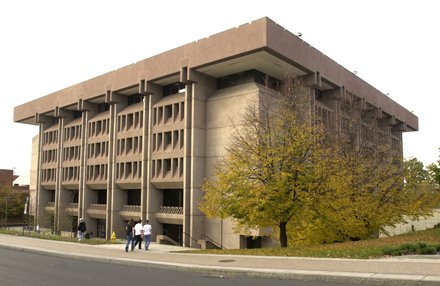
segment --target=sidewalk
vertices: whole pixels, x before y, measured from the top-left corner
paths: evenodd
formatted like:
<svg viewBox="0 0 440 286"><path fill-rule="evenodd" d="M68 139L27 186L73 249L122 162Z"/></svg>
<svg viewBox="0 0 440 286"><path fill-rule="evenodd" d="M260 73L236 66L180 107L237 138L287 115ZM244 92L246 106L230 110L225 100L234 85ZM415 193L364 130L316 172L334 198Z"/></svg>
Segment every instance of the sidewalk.
<svg viewBox="0 0 440 286"><path fill-rule="evenodd" d="M211 275L233 276L268 277L283 279L319 280L343 282L356 284L397 285L440 285L440 255L426 256L412 256L364 260L356 259L306 258L278 257L246 256L220 255L188 254L175 252L186 248L151 243L149 251L137 249L126 253L122 244L108 245L90 245L29 238L18 236L0 235L0 247L43 253L49 253L53 255L111 263L116 263L165 269L198 272Z"/></svg>

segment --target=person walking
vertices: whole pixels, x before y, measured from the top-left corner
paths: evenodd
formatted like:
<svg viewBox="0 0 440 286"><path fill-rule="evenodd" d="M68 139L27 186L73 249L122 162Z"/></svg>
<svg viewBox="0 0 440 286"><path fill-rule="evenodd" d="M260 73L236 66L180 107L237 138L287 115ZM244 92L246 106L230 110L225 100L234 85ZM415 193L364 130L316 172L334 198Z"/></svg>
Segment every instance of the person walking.
<svg viewBox="0 0 440 286"><path fill-rule="evenodd" d="M82 217L81 219L80 217L79 222L77 229L77 236L79 241L82 241L84 239L84 235L86 231L86 225Z"/></svg>
<svg viewBox="0 0 440 286"><path fill-rule="evenodd" d="M133 228L135 224L132 218L127 222L126 227L126 237L127 241L126 242L125 251L128 252L128 249L131 243L132 246L133 240ZM131 250L133 250L133 247L131 247Z"/></svg>
<svg viewBox="0 0 440 286"><path fill-rule="evenodd" d="M140 218L134 227L134 241L132 244L132 251L139 243L139 249L142 249L141 245L142 243L142 238L143 228L141 219Z"/></svg>
<svg viewBox="0 0 440 286"><path fill-rule="evenodd" d="M151 231L152 227L149 223L149 220L146 220L146 224L143 227L143 234L145 242L145 249L146 251L150 248L149 247L151 240Z"/></svg>

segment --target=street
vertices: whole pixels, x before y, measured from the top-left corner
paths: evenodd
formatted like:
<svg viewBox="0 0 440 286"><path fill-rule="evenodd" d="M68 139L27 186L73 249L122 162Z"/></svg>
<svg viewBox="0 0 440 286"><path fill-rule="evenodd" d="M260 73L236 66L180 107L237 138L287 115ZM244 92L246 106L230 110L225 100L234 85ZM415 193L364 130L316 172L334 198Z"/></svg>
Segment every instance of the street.
<svg viewBox="0 0 440 286"><path fill-rule="evenodd" d="M202 285L207 286L231 285L254 286L261 286L265 285L278 286L292 285L299 286L340 286L349 284L334 283L318 281L305 281L279 280L255 278L227 277L212 276L188 272L153 269L148 268L80 260L13 250L0 247L0 285L7 286L26 286L33 285L56 286L60 285L67 286L75 286L79 285L96 286L143 285L167 286L171 285L188 286Z"/></svg>

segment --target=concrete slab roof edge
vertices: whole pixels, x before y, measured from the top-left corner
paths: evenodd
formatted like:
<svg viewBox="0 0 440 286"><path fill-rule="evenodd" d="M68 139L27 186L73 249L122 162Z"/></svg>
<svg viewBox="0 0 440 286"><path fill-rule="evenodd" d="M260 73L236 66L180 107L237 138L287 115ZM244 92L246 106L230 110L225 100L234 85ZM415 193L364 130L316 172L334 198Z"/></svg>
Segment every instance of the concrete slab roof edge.
<svg viewBox="0 0 440 286"><path fill-rule="evenodd" d="M263 50L297 67L307 73L319 72L322 78L335 86L342 87L365 100L372 105L380 108L389 115L394 115L397 120L406 124L409 130L418 130L418 117L366 82L331 59L321 52L270 19L265 17L244 25L224 31L200 40L173 49L74 85L15 107L13 121L36 124L31 120L37 114L44 114L61 107L71 106L81 100L89 100L104 95L109 90L115 91L140 84L140 80L153 81L169 76L179 74L183 66L194 69ZM223 44L228 41L228 45Z"/></svg>

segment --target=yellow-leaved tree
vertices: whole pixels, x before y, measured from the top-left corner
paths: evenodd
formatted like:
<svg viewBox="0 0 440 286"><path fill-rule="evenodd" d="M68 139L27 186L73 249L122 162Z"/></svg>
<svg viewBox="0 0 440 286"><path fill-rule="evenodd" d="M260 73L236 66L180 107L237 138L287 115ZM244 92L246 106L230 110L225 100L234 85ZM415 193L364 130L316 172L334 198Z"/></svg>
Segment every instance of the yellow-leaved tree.
<svg viewBox="0 0 440 286"><path fill-rule="evenodd" d="M205 194L198 207L209 217L229 217L234 219L240 230L271 227L278 236L282 248L288 246L288 241L298 244L308 244L361 239L375 236L387 226L403 222L406 218L429 215L438 202L438 192L433 191L428 184L415 188L405 183L404 165L398 145L390 144L389 138L390 127L388 119L377 116L378 110L351 94L345 95L340 101L338 119L326 124L315 115L312 88L299 78L287 78L278 94L262 94L257 102L250 104L241 122L234 124L235 130L225 156L217 165L214 174L201 186Z"/></svg>
<svg viewBox="0 0 440 286"><path fill-rule="evenodd" d="M434 185L428 174L421 163L415 160L403 160L399 147L388 143L386 136L381 136L389 128L386 119L382 120L376 117L374 108L363 105L359 100L353 97L348 96L341 100L341 124L338 128L339 132L328 134L327 139L332 147L331 153L325 162L328 173L324 187L327 191L321 192L310 203L306 212L294 219L299 222L290 226L289 230L290 238L295 242L304 244L323 243L338 241L355 240L378 236L379 232L385 231L385 227L401 223L408 219L415 219L419 217L431 215L434 208L439 206L439 192L435 190Z"/></svg>
<svg viewBox="0 0 440 286"><path fill-rule="evenodd" d="M206 193L199 205L200 209L209 216L232 217L242 229L262 228L269 227L277 229L281 247L288 246L287 227L290 220L296 215L304 212L304 206L323 189L322 184L325 180L326 173L322 167L326 165L323 159L328 152L323 142L324 131L320 126L311 124L310 102L305 94L307 88L301 78L291 79L278 96L262 95L260 99L249 106L242 121L235 125L235 132L228 147L226 156L217 166L214 176L205 182L202 188Z"/></svg>

